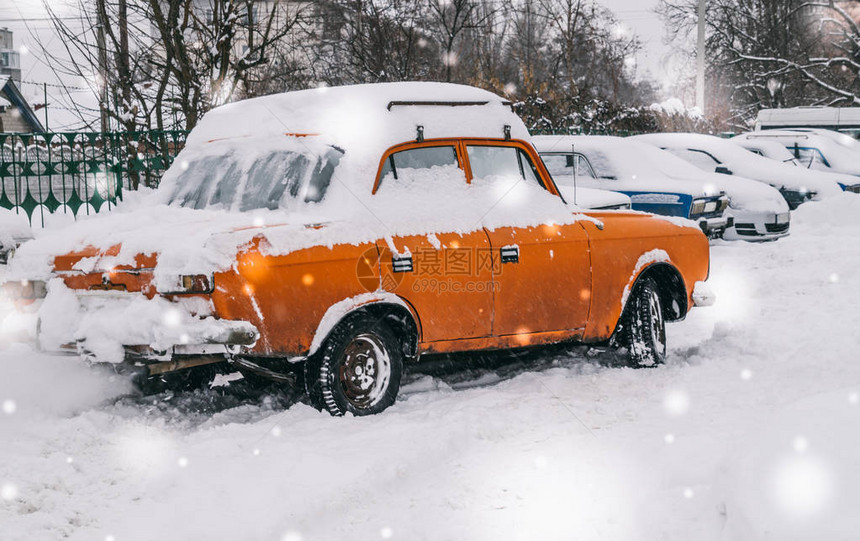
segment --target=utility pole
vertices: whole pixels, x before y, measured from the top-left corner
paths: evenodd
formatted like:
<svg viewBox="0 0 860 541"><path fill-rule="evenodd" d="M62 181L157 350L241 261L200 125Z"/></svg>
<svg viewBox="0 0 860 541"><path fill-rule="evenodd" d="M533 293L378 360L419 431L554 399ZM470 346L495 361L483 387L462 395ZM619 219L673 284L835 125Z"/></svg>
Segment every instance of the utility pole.
<svg viewBox="0 0 860 541"><path fill-rule="evenodd" d="M698 31L697 54L696 100L696 105L704 116L705 110L705 12L705 0L698 0Z"/></svg>

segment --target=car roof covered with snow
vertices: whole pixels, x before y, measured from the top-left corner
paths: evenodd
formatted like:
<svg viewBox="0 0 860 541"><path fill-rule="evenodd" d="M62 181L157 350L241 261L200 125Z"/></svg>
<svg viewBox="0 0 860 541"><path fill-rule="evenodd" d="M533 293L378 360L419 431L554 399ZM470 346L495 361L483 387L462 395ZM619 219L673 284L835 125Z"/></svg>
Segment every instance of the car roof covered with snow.
<svg viewBox="0 0 860 541"><path fill-rule="evenodd" d="M764 157L781 162L797 166L799 165L794 156L786 147L774 141L763 139L753 139L733 138L731 140L747 150Z"/></svg>
<svg viewBox="0 0 860 541"><path fill-rule="evenodd" d="M702 159L696 160L698 166L704 169L712 162L715 170L719 165L728 168L732 173L778 187L805 193L810 191L823 195L832 195L842 191L836 180L822 178L803 169L777 162L749 152L730 140L708 135L689 133L659 133L633 136L632 138L676 152L696 153ZM695 159L694 154L689 154L691 159Z"/></svg>
<svg viewBox="0 0 860 541"><path fill-rule="evenodd" d="M739 177L732 177L704 171L673 155L648 144L625 138L610 136L537 136L532 140L540 153L570 152L571 148L587 157L591 165L597 168L596 175L614 177L614 179L599 180L596 186L628 192L641 191L657 191L669 193L683 193L693 195L711 195L724 191L730 196L735 207L751 210L781 210L785 207L783 199L777 191L763 184ZM563 184L564 180L560 179L558 183ZM619 188L609 188L614 185Z"/></svg>
<svg viewBox="0 0 860 541"><path fill-rule="evenodd" d="M802 148L814 148L819 150L833 172L845 175L860 175L860 151L852 144L853 139L846 135L827 130L799 129L770 130L750 132L734 136L734 140L756 141L761 140L774 141L789 149L796 145ZM849 179L848 184L855 183ZM841 138L851 139L850 141Z"/></svg>

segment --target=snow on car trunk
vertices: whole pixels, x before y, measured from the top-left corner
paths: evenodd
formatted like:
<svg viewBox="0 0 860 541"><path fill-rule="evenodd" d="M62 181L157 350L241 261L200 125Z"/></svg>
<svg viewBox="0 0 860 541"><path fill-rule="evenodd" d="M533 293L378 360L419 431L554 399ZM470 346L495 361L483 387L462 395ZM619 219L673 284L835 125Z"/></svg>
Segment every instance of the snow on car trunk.
<svg viewBox="0 0 860 541"><path fill-rule="evenodd" d="M378 417L334 418L301 404L284 409L282 396L238 399L227 390L117 400L128 390L120 381L86 369L77 359L47 356L21 347L0 352L0 523L7 539L185 539L213 537L236 539L519 539L847 539L859 530L860 470L856 458L860 435L860 364L856 363L859 283L857 277L860 198L846 194L796 210L793 235L777 243L758 245L719 242L713 246L710 284L718 299L713 307L692 312L685 321L670 328L668 365L645 371L610 367L590 357L550 352L516 368L465 371L442 377L414 374L396 405Z"/></svg>

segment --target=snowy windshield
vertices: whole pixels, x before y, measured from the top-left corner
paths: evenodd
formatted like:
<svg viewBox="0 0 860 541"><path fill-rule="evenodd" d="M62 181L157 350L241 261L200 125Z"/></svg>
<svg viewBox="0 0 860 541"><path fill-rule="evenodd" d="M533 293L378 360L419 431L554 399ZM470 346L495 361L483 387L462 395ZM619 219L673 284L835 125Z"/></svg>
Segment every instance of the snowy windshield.
<svg viewBox="0 0 860 541"><path fill-rule="evenodd" d="M333 172L343 154L341 150L329 146L319 155L309 152L279 150L262 154L248 166L236 153L207 155L183 165L184 170L177 179L167 204L198 209L209 208L220 208L242 212L260 209L274 210L293 201L309 203L322 201L331 180Z"/></svg>

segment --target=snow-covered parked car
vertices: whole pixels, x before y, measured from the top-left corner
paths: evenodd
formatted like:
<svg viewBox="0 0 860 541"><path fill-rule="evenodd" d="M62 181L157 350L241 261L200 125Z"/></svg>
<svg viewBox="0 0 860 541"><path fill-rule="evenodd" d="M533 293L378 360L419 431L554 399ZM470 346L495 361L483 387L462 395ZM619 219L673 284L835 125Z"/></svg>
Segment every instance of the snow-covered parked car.
<svg viewBox="0 0 860 541"><path fill-rule="evenodd" d="M0 266L5 265L15 251L22 243L32 239L32 231L27 216L23 211L18 212L4 208L0 208ZM0 275L0 281L2 281L2 275Z"/></svg>
<svg viewBox="0 0 860 541"><path fill-rule="evenodd" d="M694 220L710 237L722 237L729 240L773 240L789 233L789 216L787 204L776 190L763 184L738 177L730 177L702 171L677 157L653 146L626 138L603 136L540 136L533 139L548 169L559 186L574 185L617 190L631 197L633 209Z"/></svg>
<svg viewBox="0 0 860 541"><path fill-rule="evenodd" d="M602 136L535 136L532 141L557 185L574 193L579 190L590 189L612 190L629 197L634 210L689 219L697 223L704 233L711 237L721 237L728 223L724 212L728 204L728 199L724 193L706 190L704 186L670 178L647 164L647 158L643 155L652 148L642 143L631 142L618 137Z"/></svg>
<svg viewBox="0 0 860 541"><path fill-rule="evenodd" d="M708 304L709 243L698 228L631 212L575 212L564 201L529 140L528 131L503 98L472 87L439 83L398 83L318 89L268 96L222 106L206 114L150 199L41 237L21 247L9 267L17 280L47 280L47 296L41 301L39 342L47 349L68 348L96 361L133 364L148 377L219 361L275 379L290 380L289 366L302 366L310 404L335 414L377 414L395 402L404 364L423 354L506 349L566 341L623 345L635 366L661 363L666 353L664 321L681 320L695 304ZM16 298L20 282L9 282L5 290Z"/></svg>
<svg viewBox="0 0 860 541"><path fill-rule="evenodd" d="M860 176L860 142L847 135L829 130L805 128L793 128L784 130L773 130L749 132L735 136L732 140L748 148L767 142L776 143L786 148L802 168L822 173L830 173L832 178L838 183L843 190L860 193L860 181L855 177Z"/></svg>
<svg viewBox="0 0 860 541"><path fill-rule="evenodd" d="M649 143L666 150L706 171L730 175L733 174L768 184L779 190L792 210L806 201L839 193L843 190L835 180L818 178L807 174L803 169L764 158L746 150L730 140L708 135L685 133L659 133L634 136L633 139Z"/></svg>

